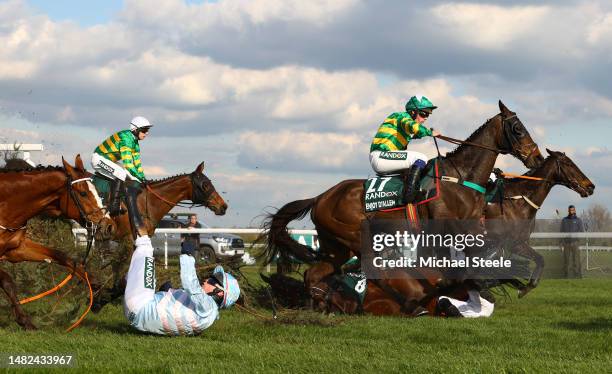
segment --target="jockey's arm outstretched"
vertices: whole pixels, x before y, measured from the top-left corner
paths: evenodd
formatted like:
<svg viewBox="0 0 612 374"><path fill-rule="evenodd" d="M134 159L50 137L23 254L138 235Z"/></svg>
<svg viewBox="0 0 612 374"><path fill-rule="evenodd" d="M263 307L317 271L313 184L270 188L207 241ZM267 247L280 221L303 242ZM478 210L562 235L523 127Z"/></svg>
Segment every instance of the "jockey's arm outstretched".
<svg viewBox="0 0 612 374"><path fill-rule="evenodd" d="M219 309L228 308L236 302L240 294L239 285L235 278L218 266L214 269L212 277L200 283L196 273L195 262L193 255L195 248L189 241L182 249L180 259L180 275L183 289L168 288L164 291L155 292L156 285L153 249L148 235L137 239L135 243L136 247L132 257L127 277L127 283L124 298L124 312L131 326L140 331L163 335L197 335L213 324L219 317Z"/></svg>

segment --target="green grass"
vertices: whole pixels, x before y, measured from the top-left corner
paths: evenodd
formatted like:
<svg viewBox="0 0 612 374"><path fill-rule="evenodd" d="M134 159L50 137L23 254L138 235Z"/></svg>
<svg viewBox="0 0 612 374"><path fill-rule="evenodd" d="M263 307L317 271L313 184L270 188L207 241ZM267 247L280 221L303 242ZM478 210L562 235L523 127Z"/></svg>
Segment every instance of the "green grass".
<svg viewBox="0 0 612 374"><path fill-rule="evenodd" d="M359 316L332 316L333 326L268 324L237 310L223 311L220 320L198 337L163 337L143 335L130 329L119 306L109 306L97 315L90 315L79 329L67 335L58 328L32 332L21 331L14 323L2 325L2 353L76 353L77 367L93 372L151 370L167 372L292 372L448 372L604 372L612 369L612 279L584 279L580 280L546 280L525 299L499 302L492 318L475 320L427 318L412 319Z"/></svg>

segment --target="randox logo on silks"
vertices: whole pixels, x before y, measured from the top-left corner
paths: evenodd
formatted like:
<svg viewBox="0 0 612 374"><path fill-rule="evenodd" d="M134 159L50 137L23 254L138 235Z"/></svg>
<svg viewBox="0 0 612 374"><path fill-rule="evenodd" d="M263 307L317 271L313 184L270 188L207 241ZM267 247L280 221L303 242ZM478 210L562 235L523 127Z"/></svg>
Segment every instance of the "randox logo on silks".
<svg viewBox="0 0 612 374"><path fill-rule="evenodd" d="M109 166L102 162L99 162L97 166L98 167L103 169L111 173L113 173L114 170Z"/></svg>
<svg viewBox="0 0 612 374"><path fill-rule="evenodd" d="M144 287L150 289L155 289L155 275L154 258L152 257L146 257L145 260L144 283Z"/></svg>
<svg viewBox="0 0 612 374"><path fill-rule="evenodd" d="M383 159L392 160L406 160L408 155L404 152L381 152L379 157Z"/></svg>

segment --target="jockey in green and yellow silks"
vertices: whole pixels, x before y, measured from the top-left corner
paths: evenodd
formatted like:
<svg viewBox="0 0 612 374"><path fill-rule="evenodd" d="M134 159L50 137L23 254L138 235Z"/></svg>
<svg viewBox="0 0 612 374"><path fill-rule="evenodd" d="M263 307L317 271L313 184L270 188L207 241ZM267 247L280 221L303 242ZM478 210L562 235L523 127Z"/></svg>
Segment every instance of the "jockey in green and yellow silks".
<svg viewBox="0 0 612 374"><path fill-rule="evenodd" d="M405 199L407 203L414 200L417 190L421 172L425 167L427 158L423 153L406 150L411 139L417 139L427 136L436 136L440 134L423 125L432 112L436 108L430 100L423 96L414 96L405 104L406 111L393 113L386 118L375 135L370 148L370 160L372 167L377 174L389 174L409 170L406 179L406 190Z"/></svg>
<svg viewBox="0 0 612 374"><path fill-rule="evenodd" d="M130 129L119 131L113 134L96 147L92 156L92 166L96 172L114 181L109 198L109 213L113 216L120 213L120 193L123 189L123 183L127 180L133 181L128 187L126 203L133 223L138 227L142 226L142 219L137 210L135 199L140 183L145 182L145 176L141 161L139 141L143 140L147 137L149 129L153 127L145 117L134 117L130 123Z"/></svg>

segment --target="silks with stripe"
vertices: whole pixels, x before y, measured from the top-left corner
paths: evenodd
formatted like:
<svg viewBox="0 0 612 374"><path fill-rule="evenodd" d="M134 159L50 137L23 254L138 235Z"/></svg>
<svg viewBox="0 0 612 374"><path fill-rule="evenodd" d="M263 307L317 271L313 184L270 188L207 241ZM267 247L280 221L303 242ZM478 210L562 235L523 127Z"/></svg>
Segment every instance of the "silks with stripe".
<svg viewBox="0 0 612 374"><path fill-rule="evenodd" d="M144 170L141 164L140 147L137 139L130 130L123 130L111 135L98 146L94 152L104 157L113 162L121 161L124 167L131 175L140 180L145 180Z"/></svg>

